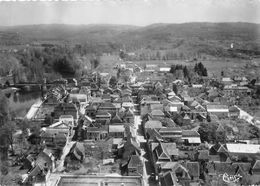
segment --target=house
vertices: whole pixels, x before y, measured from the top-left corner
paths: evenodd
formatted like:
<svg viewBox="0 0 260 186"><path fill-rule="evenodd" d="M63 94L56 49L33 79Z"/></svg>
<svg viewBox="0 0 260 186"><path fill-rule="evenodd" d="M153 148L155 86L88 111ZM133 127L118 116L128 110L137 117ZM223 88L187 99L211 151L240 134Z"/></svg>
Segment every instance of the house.
<svg viewBox="0 0 260 186"><path fill-rule="evenodd" d="M123 124L121 125L110 125L108 126L108 130L109 136L111 136L115 138L124 138L125 136L125 128Z"/></svg>
<svg viewBox="0 0 260 186"><path fill-rule="evenodd" d="M206 161L206 163L209 159L209 150L199 150L198 153L198 158L196 158L200 161Z"/></svg>
<svg viewBox="0 0 260 186"><path fill-rule="evenodd" d="M256 160L252 168L252 174L255 174L260 175L260 160Z"/></svg>
<svg viewBox="0 0 260 186"><path fill-rule="evenodd" d="M185 167L186 167L191 178L191 180L199 180L200 172L200 164L197 162L192 162L188 161L185 163Z"/></svg>
<svg viewBox="0 0 260 186"><path fill-rule="evenodd" d="M74 123L75 125L74 120L72 115L62 115L59 117L59 121L63 123L67 123L70 125L68 126L74 127L75 126Z"/></svg>
<svg viewBox="0 0 260 186"><path fill-rule="evenodd" d="M184 166L179 163L177 164L176 164L172 170L165 173L161 176L160 181L161 185L164 186L175 186L190 185L192 181L189 174L188 170Z"/></svg>
<svg viewBox="0 0 260 186"><path fill-rule="evenodd" d="M240 111L237 107L233 106L231 107L229 107L229 117L233 119L237 119L239 117L240 113Z"/></svg>
<svg viewBox="0 0 260 186"><path fill-rule="evenodd" d="M233 83L233 80L229 77L224 77L221 79L221 83L223 83L225 85L229 85Z"/></svg>
<svg viewBox="0 0 260 186"><path fill-rule="evenodd" d="M106 120L110 121L111 119L111 114L109 112L101 110L98 110L96 114L96 119L95 117L96 121L108 121Z"/></svg>
<svg viewBox="0 0 260 186"><path fill-rule="evenodd" d="M72 103L80 105L79 106L79 111L82 113L80 114L85 114L85 107L87 106L89 99L88 101L88 96L84 94L70 94L69 97L72 101Z"/></svg>
<svg viewBox="0 0 260 186"><path fill-rule="evenodd" d="M182 136L181 138L184 142L186 145L199 145L201 142L200 135L197 131L193 130L184 130L182 132Z"/></svg>
<svg viewBox="0 0 260 186"><path fill-rule="evenodd" d="M115 106L110 102L104 102L103 104L102 102L98 108L98 111L104 111L110 113L113 117L116 113L116 109L117 110Z"/></svg>
<svg viewBox="0 0 260 186"><path fill-rule="evenodd" d="M66 160L69 156L70 159L77 160L81 162L85 159L85 148L83 143L77 142L75 143L74 143L70 150L70 151L66 157Z"/></svg>
<svg viewBox="0 0 260 186"><path fill-rule="evenodd" d="M118 114L117 112L116 114L110 121L111 124L119 124L123 123L123 121L119 115Z"/></svg>
<svg viewBox="0 0 260 186"><path fill-rule="evenodd" d="M155 129L148 129L147 132L146 137L147 135L147 141L150 142L159 141L163 141L163 139L159 132Z"/></svg>
<svg viewBox="0 0 260 186"><path fill-rule="evenodd" d="M191 121L191 120L188 114L185 114L183 118L183 124L186 125L190 125Z"/></svg>
<svg viewBox="0 0 260 186"><path fill-rule="evenodd" d="M226 145L228 153L231 155L253 155L260 154L260 145L258 144L244 144L232 143L234 144L230 143L227 143Z"/></svg>
<svg viewBox="0 0 260 186"><path fill-rule="evenodd" d="M163 128L162 123L160 121L156 120L150 120L146 122L146 124L145 122L143 126L145 135L146 137L147 130L150 129L154 129L158 130L162 128Z"/></svg>
<svg viewBox="0 0 260 186"><path fill-rule="evenodd" d="M23 180L22 182L25 183L33 183L37 182L38 179L42 179L45 180L45 177L52 168L52 160L53 156L51 154L49 155L44 152L41 152L37 157L34 163L32 164L34 164L33 168L29 170L27 175Z"/></svg>
<svg viewBox="0 0 260 186"><path fill-rule="evenodd" d="M173 172L171 171L169 171L165 173L161 176L160 181L161 185L164 186L180 186L182 185L178 184L177 179Z"/></svg>
<svg viewBox="0 0 260 186"><path fill-rule="evenodd" d="M99 140L106 139L106 138L108 135L108 129L105 127L97 128L99 127L89 127L88 129L87 127L85 134L86 132L85 137L88 140L96 140L94 141Z"/></svg>
<svg viewBox="0 0 260 186"><path fill-rule="evenodd" d="M97 107L93 105L88 105L85 109L85 114L90 117L93 118L95 117L97 111Z"/></svg>
<svg viewBox="0 0 260 186"><path fill-rule="evenodd" d="M68 137L72 138L74 134L73 130L72 132L72 127L67 123L61 121L56 123L55 123L46 128L43 128L42 132L40 135L42 143L48 146L55 146L64 147L62 146L66 143L67 137Z"/></svg>
<svg viewBox="0 0 260 186"><path fill-rule="evenodd" d="M211 147L210 146L209 153L209 161L219 161L224 162L228 159L229 155L228 151L226 147L226 145L218 143L216 144Z"/></svg>
<svg viewBox="0 0 260 186"><path fill-rule="evenodd" d="M164 118L165 115L164 114L161 110L153 110L151 112L151 116L155 119L159 119L157 120Z"/></svg>
<svg viewBox="0 0 260 186"><path fill-rule="evenodd" d="M59 105L55 106L54 111L54 118L56 119L60 119L58 118L62 115L72 115L75 121L77 121L79 115L77 107L72 103L60 103Z"/></svg>
<svg viewBox="0 0 260 186"><path fill-rule="evenodd" d="M179 127L169 127L165 128L162 128L158 130L159 132L159 133L164 140L175 141L177 141L181 139L182 135L182 129Z"/></svg>
<svg viewBox="0 0 260 186"><path fill-rule="evenodd" d="M134 114L133 110L129 109L128 109L125 114L124 116L124 120L129 123L134 123Z"/></svg>
<svg viewBox="0 0 260 186"><path fill-rule="evenodd" d="M219 117L220 118L224 118L228 117L229 113L229 110L227 105L207 105L206 108L208 113L213 114Z"/></svg>
<svg viewBox="0 0 260 186"><path fill-rule="evenodd" d="M143 164L139 156L137 155L132 155L127 166L128 177L129 176L134 176L138 175L139 176L143 174Z"/></svg>
<svg viewBox="0 0 260 186"><path fill-rule="evenodd" d="M127 140L124 144L120 150L119 148L119 156L122 156L122 167L123 167L127 165L132 155L136 155L140 156L141 152L141 150L138 144L135 139L130 136L129 137L128 135Z"/></svg>
<svg viewBox="0 0 260 186"><path fill-rule="evenodd" d="M153 158L154 164L160 164L162 162L167 162L173 161L178 159L179 151L177 147L176 148L176 143L170 142L172 143L164 143L160 142L158 146L154 149L153 154Z"/></svg>

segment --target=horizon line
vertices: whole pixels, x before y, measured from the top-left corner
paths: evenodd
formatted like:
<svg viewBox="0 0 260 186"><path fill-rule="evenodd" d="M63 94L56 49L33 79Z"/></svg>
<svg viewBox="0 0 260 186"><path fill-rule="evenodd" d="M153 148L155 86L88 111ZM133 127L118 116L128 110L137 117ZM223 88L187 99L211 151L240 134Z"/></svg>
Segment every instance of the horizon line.
<svg viewBox="0 0 260 186"><path fill-rule="evenodd" d="M192 21L190 22L157 22L149 24L143 25L125 24L106 23L96 23L82 24L64 23L47 23L29 24L24 24L6 25L0 25L0 27L11 27L28 26L32 26L49 25L60 25L77 26L97 26L101 25L108 26L125 26L142 27L146 27L154 25L174 25L188 24L197 23L209 23L213 24L230 23L244 23L251 24L260 25L260 22L256 22L238 21L223 21L218 22L208 21Z"/></svg>

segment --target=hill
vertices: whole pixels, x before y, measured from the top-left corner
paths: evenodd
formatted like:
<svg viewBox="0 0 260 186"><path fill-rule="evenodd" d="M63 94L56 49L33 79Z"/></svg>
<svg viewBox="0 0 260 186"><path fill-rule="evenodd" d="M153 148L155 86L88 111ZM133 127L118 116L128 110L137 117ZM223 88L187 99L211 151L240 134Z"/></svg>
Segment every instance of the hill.
<svg viewBox="0 0 260 186"><path fill-rule="evenodd" d="M65 25L61 24L41 25L33 25L6 27L0 27L0 45L6 45L25 44L35 42L57 42L84 45L88 50L91 48L96 48L101 52L113 52L117 51L121 48L124 48L128 51L140 53L141 49L150 52L159 51L163 53L172 52L181 52L187 55L195 55L206 54L220 57L223 56L230 55L230 51L228 51L231 43L234 43L234 48L240 50L238 53L241 53L241 49L252 51L260 51L260 25L251 23L239 23L194 23L172 24L155 24L143 27L124 25ZM232 52L236 53L234 49Z"/></svg>

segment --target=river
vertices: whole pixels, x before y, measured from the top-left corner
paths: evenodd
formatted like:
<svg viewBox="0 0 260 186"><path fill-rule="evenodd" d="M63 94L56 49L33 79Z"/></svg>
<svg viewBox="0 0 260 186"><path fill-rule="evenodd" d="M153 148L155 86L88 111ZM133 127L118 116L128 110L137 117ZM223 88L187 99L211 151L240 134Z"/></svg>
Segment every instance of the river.
<svg viewBox="0 0 260 186"><path fill-rule="evenodd" d="M17 91L19 92L13 93L11 94L9 98L9 104L11 112L15 113L15 116L18 117L24 117L30 108L37 100L41 99L41 92L39 91L31 92Z"/></svg>

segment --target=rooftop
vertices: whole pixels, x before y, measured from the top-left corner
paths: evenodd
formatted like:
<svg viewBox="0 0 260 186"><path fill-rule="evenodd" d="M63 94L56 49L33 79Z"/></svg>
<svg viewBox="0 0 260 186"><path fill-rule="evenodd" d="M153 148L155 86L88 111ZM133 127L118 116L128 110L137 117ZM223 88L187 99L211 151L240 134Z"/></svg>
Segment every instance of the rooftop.
<svg viewBox="0 0 260 186"><path fill-rule="evenodd" d="M52 186L72 186L70 185L77 186L81 185L96 186L102 185L113 186L142 186L142 180L140 176L123 176L111 174L112 175L101 175L103 174L97 175L73 175L55 174L51 174L49 179L47 181L47 185Z"/></svg>

